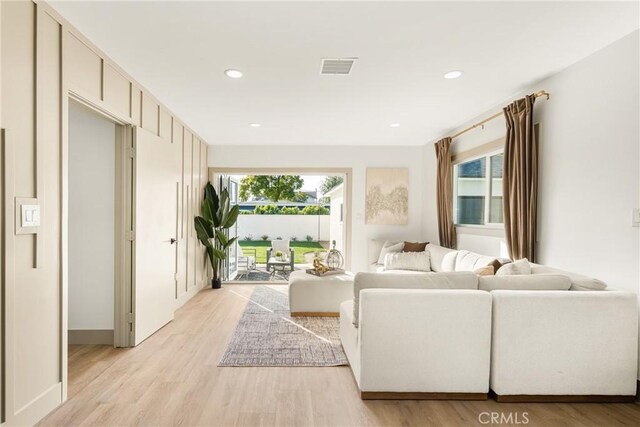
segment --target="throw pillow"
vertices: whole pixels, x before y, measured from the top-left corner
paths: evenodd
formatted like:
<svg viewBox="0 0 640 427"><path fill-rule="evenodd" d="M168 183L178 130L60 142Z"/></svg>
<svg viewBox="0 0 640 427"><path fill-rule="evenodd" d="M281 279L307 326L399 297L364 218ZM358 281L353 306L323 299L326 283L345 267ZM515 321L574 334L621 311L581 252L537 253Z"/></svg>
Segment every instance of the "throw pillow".
<svg viewBox="0 0 640 427"><path fill-rule="evenodd" d="M385 270L400 270L423 271L431 271L429 253L424 251L422 252L411 252L389 253L385 256L384 266Z"/></svg>
<svg viewBox="0 0 640 427"><path fill-rule="evenodd" d="M474 270L473 273L479 276L493 276L494 274L494 269L493 265L489 265L489 266L482 267Z"/></svg>
<svg viewBox="0 0 640 427"><path fill-rule="evenodd" d="M399 243L388 246L386 242L385 245L381 250L378 260L378 264L384 264L385 258L388 253L395 253L400 252L403 250L404 246L404 242Z"/></svg>
<svg viewBox="0 0 640 427"><path fill-rule="evenodd" d="M504 275L527 275L531 274L531 266L526 258L518 260L508 264L503 265L496 273L497 276Z"/></svg>
<svg viewBox="0 0 640 427"><path fill-rule="evenodd" d="M403 252L421 252L425 251L426 246L429 242L420 243L418 242L409 242L405 241L404 243L404 247Z"/></svg>

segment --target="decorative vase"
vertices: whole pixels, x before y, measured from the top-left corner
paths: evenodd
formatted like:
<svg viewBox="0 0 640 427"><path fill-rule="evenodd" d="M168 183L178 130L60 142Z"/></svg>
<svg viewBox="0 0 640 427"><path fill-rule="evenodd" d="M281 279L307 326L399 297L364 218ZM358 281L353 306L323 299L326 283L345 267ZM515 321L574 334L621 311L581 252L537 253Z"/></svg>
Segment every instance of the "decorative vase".
<svg viewBox="0 0 640 427"><path fill-rule="evenodd" d="M212 282L212 289L220 289L222 286L222 280L220 279L213 279Z"/></svg>

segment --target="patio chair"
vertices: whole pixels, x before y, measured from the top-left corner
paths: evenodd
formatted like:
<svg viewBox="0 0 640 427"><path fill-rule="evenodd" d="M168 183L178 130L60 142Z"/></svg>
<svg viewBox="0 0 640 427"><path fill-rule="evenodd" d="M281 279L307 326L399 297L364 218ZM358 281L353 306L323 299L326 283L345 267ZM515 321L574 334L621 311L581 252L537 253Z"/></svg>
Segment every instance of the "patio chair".
<svg viewBox="0 0 640 427"><path fill-rule="evenodd" d="M251 272L256 269L256 249L251 249L249 248L243 249L242 246L238 245L238 276L239 278L245 275L248 277Z"/></svg>
<svg viewBox="0 0 640 427"><path fill-rule="evenodd" d="M267 270L273 267L275 272L275 264L271 264L272 257L275 257L275 253L279 251L286 255L289 261L287 267L289 267L290 271L295 271L295 254L294 250L290 246L290 240L271 240L271 248L267 248Z"/></svg>

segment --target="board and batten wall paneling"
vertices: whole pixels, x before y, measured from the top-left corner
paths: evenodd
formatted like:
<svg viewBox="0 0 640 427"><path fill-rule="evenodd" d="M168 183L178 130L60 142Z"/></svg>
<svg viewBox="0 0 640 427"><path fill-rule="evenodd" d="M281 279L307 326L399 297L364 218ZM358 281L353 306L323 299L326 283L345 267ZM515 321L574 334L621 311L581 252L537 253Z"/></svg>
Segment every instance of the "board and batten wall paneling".
<svg viewBox="0 0 640 427"><path fill-rule="evenodd" d="M130 107L131 111L131 124L135 126L141 126L142 99L142 93L139 88L132 84L131 95Z"/></svg>
<svg viewBox="0 0 640 427"><path fill-rule="evenodd" d="M142 102L141 127L151 132L156 135L159 135L159 106L157 102L149 95L145 92L143 92L142 97Z"/></svg>
<svg viewBox="0 0 640 427"><path fill-rule="evenodd" d="M69 32L65 32L65 71L69 89L75 92L93 100L102 100L102 59L90 48L73 34Z"/></svg>
<svg viewBox="0 0 640 427"><path fill-rule="evenodd" d="M61 339L60 220L60 142L61 106L60 102L61 62L61 27L52 17L38 10L33 2L0 2L2 26L2 127L7 130L8 156L5 163L12 166L8 171L4 226L9 233L5 238L5 315L3 324L5 328L5 420L8 425L32 424L62 401ZM14 197L37 197L41 208L41 225L37 235L13 235L14 213Z"/></svg>
<svg viewBox="0 0 640 427"><path fill-rule="evenodd" d="M193 141L193 156L192 171L194 191L193 206L193 217L200 215L200 211L202 195L200 176L200 140L194 136ZM199 266L201 254L201 247L194 230L194 240L193 238L194 246L194 256L192 257L193 267L193 282L192 286L197 287L201 277L199 273Z"/></svg>
<svg viewBox="0 0 640 427"><path fill-rule="evenodd" d="M183 207L184 217L184 226L186 253L185 264L185 291L189 291L193 273L189 260L194 251L192 242L193 238L192 223L191 219L193 218L192 211L193 190L191 170L192 172L192 147L193 137L191 132L185 128L183 134L183 179L184 203Z"/></svg>
<svg viewBox="0 0 640 427"><path fill-rule="evenodd" d="M200 172L201 192L201 197L204 197L204 188L208 181L207 151L207 144L201 141L200 146L200 167L199 174ZM199 251L201 255L201 258L199 262L199 275L200 279L204 286L206 286L207 280L207 268L208 262L207 258L206 251L202 246L199 246Z"/></svg>
<svg viewBox="0 0 640 427"><path fill-rule="evenodd" d="M180 299L186 294L186 265L187 261L186 228L186 214L185 210L186 204L185 180L184 177L185 171L184 166L184 143L183 139L184 131L183 126L176 120L174 120L173 127L173 135L172 142L180 151L181 172L178 198L179 200L177 240L176 275L176 299Z"/></svg>
<svg viewBox="0 0 640 427"><path fill-rule="evenodd" d="M167 141L172 142L172 117L170 113L164 108L160 106L159 115L159 136Z"/></svg>
<svg viewBox="0 0 640 427"><path fill-rule="evenodd" d="M46 3L24 0L15 2L0 2L0 124L5 131L3 173L3 218L5 250L3 256L5 295L2 309L4 334L4 386L2 398L5 404L3 418L6 425L32 425L66 399L66 320L67 316L66 253L66 147L68 107L67 91L123 125L142 126L168 140L177 138L176 155L183 156L183 182L178 185L176 197L180 200L181 230L185 239L194 244L192 215L195 211L191 205L193 198L183 187L193 188L193 132L175 119L172 113L100 50L83 36ZM15 235L13 228L15 220L14 198L37 198L41 208L41 225L37 235ZM181 288L185 293L182 304L201 286L187 293L187 271L195 253L183 242L184 251L178 255L183 274ZM187 140L184 148L182 138Z"/></svg>
<svg viewBox="0 0 640 427"><path fill-rule="evenodd" d="M115 110L123 116L127 117L131 117L131 83L108 63L105 63L103 69L103 82L104 102L111 108Z"/></svg>

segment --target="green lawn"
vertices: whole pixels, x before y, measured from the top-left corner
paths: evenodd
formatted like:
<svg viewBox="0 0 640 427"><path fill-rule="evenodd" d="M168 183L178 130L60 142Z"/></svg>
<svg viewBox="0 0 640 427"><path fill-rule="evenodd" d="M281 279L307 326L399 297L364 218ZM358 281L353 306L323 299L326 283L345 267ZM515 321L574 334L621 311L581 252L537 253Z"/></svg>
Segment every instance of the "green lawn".
<svg viewBox="0 0 640 427"><path fill-rule="evenodd" d="M295 241L290 241L290 247L295 251L295 263L300 264L304 263L303 253L312 252L319 250L325 250L319 242ZM270 241L238 241L243 250L248 249L256 249L256 262L260 264L266 264L267 262L266 255L267 249L271 247ZM252 255L252 253L244 252L245 255Z"/></svg>

